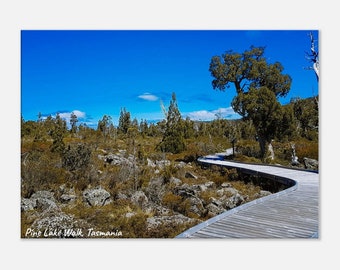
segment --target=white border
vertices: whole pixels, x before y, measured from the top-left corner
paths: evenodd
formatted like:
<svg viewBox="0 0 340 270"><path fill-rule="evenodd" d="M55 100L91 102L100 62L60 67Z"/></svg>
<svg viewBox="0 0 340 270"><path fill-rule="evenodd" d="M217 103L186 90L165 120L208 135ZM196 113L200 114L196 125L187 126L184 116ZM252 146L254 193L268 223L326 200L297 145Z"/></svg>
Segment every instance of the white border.
<svg viewBox="0 0 340 270"><path fill-rule="evenodd" d="M323 269L325 261L330 265L337 265L337 252L333 245L338 243L339 237L337 232L339 227L337 213L339 185L338 174L333 171L336 166L332 153L337 152L338 137L335 129L338 124L337 107L339 88L333 63L339 58L337 22L338 18L336 1L325 2L315 1L251 1L180 1L132 0L118 1L79 1L5 0L0 2L1 37L0 46L0 95L2 124L1 135L1 209L2 216L0 224L1 248L1 268L26 269L58 269L62 267L77 269L86 269L106 267L147 267L151 269L169 268L192 269L198 268L213 269L219 267L249 269L261 269L316 268ZM321 115L321 171L321 232L319 241L250 241L246 240L228 241L193 241L159 240L126 240L110 241L92 240L60 241L20 240L20 195L19 191L20 167L19 159L20 145L20 30L27 29L320 29L320 47L321 85L320 89Z"/></svg>

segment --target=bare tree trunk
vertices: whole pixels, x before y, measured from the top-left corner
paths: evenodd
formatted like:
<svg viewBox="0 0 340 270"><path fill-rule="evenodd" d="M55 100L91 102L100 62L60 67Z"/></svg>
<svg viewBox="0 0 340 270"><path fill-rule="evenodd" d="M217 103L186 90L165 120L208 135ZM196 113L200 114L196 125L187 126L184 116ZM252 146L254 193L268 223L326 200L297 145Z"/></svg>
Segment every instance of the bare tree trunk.
<svg viewBox="0 0 340 270"><path fill-rule="evenodd" d="M272 144L272 140L268 145L269 158L272 160L274 160L275 156L274 151Z"/></svg>
<svg viewBox="0 0 340 270"><path fill-rule="evenodd" d="M268 158L269 157L272 160L274 160L275 156L274 150L272 145L272 141L274 140L269 141L266 139L260 136L258 136L258 140L260 148L260 153L262 161L263 160L266 158L268 152L269 154Z"/></svg>
<svg viewBox="0 0 340 270"><path fill-rule="evenodd" d="M319 62L318 51L316 51L315 47L314 38L311 32L309 35L310 36L311 44L311 53L306 55L308 56L307 59L313 63L312 67L308 69L313 69L316 75L317 79L318 82L319 80Z"/></svg>
<svg viewBox="0 0 340 270"><path fill-rule="evenodd" d="M258 136L258 140L260 148L260 154L262 159L266 158L265 157L266 151L266 140L260 136Z"/></svg>

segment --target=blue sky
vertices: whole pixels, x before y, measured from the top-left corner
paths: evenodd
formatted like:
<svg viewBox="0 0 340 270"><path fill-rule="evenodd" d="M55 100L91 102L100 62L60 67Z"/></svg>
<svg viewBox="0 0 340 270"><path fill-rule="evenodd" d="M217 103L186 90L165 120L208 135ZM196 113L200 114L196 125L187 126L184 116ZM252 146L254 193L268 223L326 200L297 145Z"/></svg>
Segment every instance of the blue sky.
<svg viewBox="0 0 340 270"><path fill-rule="evenodd" d="M25 120L36 120L39 112L44 116L59 114L67 120L71 112L75 113L80 121L92 127L96 127L99 120L105 115L110 115L117 126L120 112L123 107L131 113L131 117L138 120L145 119L151 121L159 120L164 118L161 108L161 102L168 107L172 92L176 93L178 105L183 117L189 117L194 120L214 120L217 113L228 119L238 118L229 105L236 92L232 87L225 92L214 90L211 83L213 79L209 71L210 59L216 55L221 55L228 50L242 53L252 46L266 46L265 55L270 63L278 61L283 65L285 74L289 74L292 78L291 90L286 98L280 100L284 105L293 97L305 98L318 94L318 85L314 72L305 68L311 65L304 56L310 49L309 30L277 30L273 31L231 30L204 30L175 30L155 30L71 31L29 31L21 31L21 112ZM313 35L318 43L318 32L313 30Z"/></svg>

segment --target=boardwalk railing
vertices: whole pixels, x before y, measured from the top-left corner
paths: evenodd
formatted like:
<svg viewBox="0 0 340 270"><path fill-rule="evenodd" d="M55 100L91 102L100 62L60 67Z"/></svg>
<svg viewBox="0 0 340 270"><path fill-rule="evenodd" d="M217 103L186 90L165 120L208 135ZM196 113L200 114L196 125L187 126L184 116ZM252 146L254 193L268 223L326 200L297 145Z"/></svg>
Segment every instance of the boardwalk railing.
<svg viewBox="0 0 340 270"><path fill-rule="evenodd" d="M207 166L214 165L237 169L244 173L258 175L284 184L289 187L282 191L252 201L225 212L195 226L178 235L176 238L318 238L318 230L319 180L318 173L309 171L291 169L277 166L259 165L232 162L223 160L222 156L214 155L198 159L200 163Z"/></svg>

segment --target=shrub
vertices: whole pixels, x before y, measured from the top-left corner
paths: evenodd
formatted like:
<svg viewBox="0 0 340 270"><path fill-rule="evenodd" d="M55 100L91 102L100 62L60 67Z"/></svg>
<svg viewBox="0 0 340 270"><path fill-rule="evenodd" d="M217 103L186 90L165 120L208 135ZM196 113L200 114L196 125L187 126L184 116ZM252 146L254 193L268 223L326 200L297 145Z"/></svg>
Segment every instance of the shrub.
<svg viewBox="0 0 340 270"><path fill-rule="evenodd" d="M91 151L89 147L82 143L79 143L75 146L71 146L69 145L67 149L63 151L62 158L62 166L70 171L73 171L79 169L83 169L87 167L90 161L91 155Z"/></svg>
<svg viewBox="0 0 340 270"><path fill-rule="evenodd" d="M182 201L182 197L178 195L174 194L171 192L167 192L163 197L162 201L163 205L164 205L170 209L174 211L178 211L179 206Z"/></svg>
<svg viewBox="0 0 340 270"><path fill-rule="evenodd" d="M306 157L318 160L319 153L318 152L318 142L306 141L298 141L295 145L297 157L298 155L300 161L301 160L304 158L302 157Z"/></svg>

